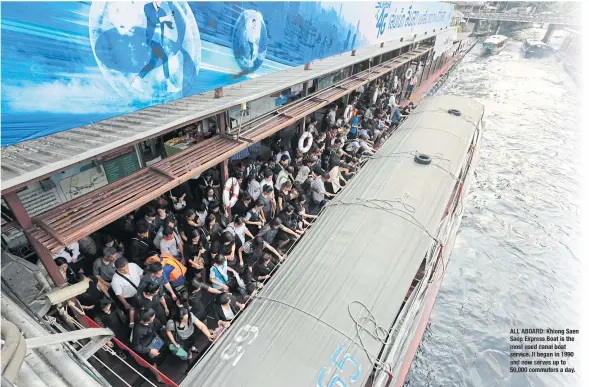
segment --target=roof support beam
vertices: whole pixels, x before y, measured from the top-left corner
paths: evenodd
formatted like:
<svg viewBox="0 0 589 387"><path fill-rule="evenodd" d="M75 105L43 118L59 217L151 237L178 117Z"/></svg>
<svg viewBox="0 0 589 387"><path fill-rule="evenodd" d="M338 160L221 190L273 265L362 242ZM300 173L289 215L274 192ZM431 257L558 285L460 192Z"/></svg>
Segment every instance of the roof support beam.
<svg viewBox="0 0 589 387"><path fill-rule="evenodd" d="M50 227L41 219L39 218L33 218L33 223L45 231L45 232L58 241L62 244L65 245L67 244L61 234Z"/></svg>
<svg viewBox="0 0 589 387"><path fill-rule="evenodd" d="M30 231L33 227L33 222L15 191L4 194L3 196L8 206L13 213L16 220L23 230L25 235L31 244L54 283L59 286L65 284L65 280L64 277L54 261L51 252L30 235Z"/></svg>
<svg viewBox="0 0 589 387"><path fill-rule="evenodd" d="M158 166L153 165L148 168L166 177L170 180L174 180L178 177L166 171L158 167Z"/></svg>

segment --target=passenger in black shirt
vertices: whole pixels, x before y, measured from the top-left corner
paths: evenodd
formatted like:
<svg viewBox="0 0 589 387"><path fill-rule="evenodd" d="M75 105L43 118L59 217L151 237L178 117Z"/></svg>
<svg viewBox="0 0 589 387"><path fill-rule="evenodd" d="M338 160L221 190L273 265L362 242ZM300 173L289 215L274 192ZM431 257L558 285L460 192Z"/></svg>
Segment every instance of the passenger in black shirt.
<svg viewBox="0 0 589 387"><path fill-rule="evenodd" d="M186 265L187 269L186 280L189 281L196 277L200 281L204 280L205 265L204 264L204 254L206 250L204 245L202 236L198 229L193 229L187 234L188 240L184 245L184 257L186 260Z"/></svg>
<svg viewBox="0 0 589 387"><path fill-rule="evenodd" d="M263 252L263 257L256 262L253 267L253 274L254 280L261 282L271 278L271 274L275 267L275 266L271 261L271 257L269 253Z"/></svg>
<svg viewBox="0 0 589 387"><path fill-rule="evenodd" d="M153 207L149 206L147 208L144 216L143 219L139 219L137 223L142 222L143 222L147 225L149 234L148 237L151 241L152 240L154 239L157 233L159 228L157 226L156 221L157 213L155 209Z"/></svg>
<svg viewBox="0 0 589 387"><path fill-rule="evenodd" d="M108 289L98 281L95 277L91 276L87 277L82 273L78 273L76 277L77 282L88 281L88 289L83 293L77 296L77 298L85 312L91 317L94 315L98 307L97 306L102 298L109 297Z"/></svg>
<svg viewBox="0 0 589 387"><path fill-rule="evenodd" d="M281 213L277 216L281 221L283 226L293 231L298 233L297 230L298 226L297 221L297 216L294 212L294 207L288 204ZM284 249L288 243L292 240L296 240L296 237L282 230L279 230L275 238L277 245L279 249Z"/></svg>
<svg viewBox="0 0 589 387"><path fill-rule="evenodd" d="M288 179L287 181L283 183L281 189L278 193L277 203L278 211L282 211L289 203L291 200L291 194L290 192L292 188L292 184Z"/></svg>
<svg viewBox="0 0 589 387"><path fill-rule="evenodd" d="M155 217L154 224L156 230L160 230L158 229L165 223L168 216L166 207L162 204L158 204L157 211L157 216Z"/></svg>
<svg viewBox="0 0 589 387"><path fill-rule="evenodd" d="M206 216L205 225L202 230L208 243L210 244L219 239L220 233L222 229L217 220L217 216L211 213Z"/></svg>
<svg viewBox="0 0 589 387"><path fill-rule="evenodd" d="M221 236L220 241L220 253L227 258L227 265L231 268L239 272L240 272L243 267L243 258L240 254L240 249L242 246L241 239L229 231L225 231Z"/></svg>
<svg viewBox="0 0 589 387"><path fill-rule="evenodd" d="M116 338L126 345L129 345L130 334L130 330L128 318L125 312L122 311L115 306L111 298L103 297L97 307L98 309L95 314L95 320L100 326L111 329L115 335Z"/></svg>
<svg viewBox="0 0 589 387"><path fill-rule="evenodd" d="M67 261L65 257L56 257L54 261L57 266L65 279L69 284L75 284L77 281L76 277L76 273L70 266Z"/></svg>
<svg viewBox="0 0 589 387"><path fill-rule="evenodd" d="M203 225L200 225L200 219L196 216L196 212L191 209L187 209L182 220L180 224L180 235L183 241L183 242L187 242L192 230Z"/></svg>
<svg viewBox="0 0 589 387"><path fill-rule="evenodd" d="M206 307L212 300L211 294L216 295L222 294L223 292L194 279L190 282L193 289L192 293L186 303L189 307L191 312L201 321L205 321L207 316L206 313ZM206 290L209 294L203 294Z"/></svg>
<svg viewBox="0 0 589 387"><path fill-rule="evenodd" d="M234 218L238 216L244 218L248 212L249 210L252 198L250 194L246 191L247 192L243 192L241 199L231 208L231 213Z"/></svg>
<svg viewBox="0 0 589 387"><path fill-rule="evenodd" d="M227 226L228 222L220 207L220 203L215 201L209 204L209 215L213 214L216 218L217 222L218 223L220 227L224 228Z"/></svg>
<svg viewBox="0 0 589 387"><path fill-rule="evenodd" d="M152 309L159 324L164 325L167 319L169 312L165 299L159 296L160 285L154 282L150 282L145 287L142 293L137 297L138 305L134 306L139 310L143 310ZM136 314L138 320L141 314Z"/></svg>
<svg viewBox="0 0 589 387"><path fill-rule="evenodd" d="M128 252L129 250L129 260L143 268L146 259L149 252L153 250L153 246L152 242L153 238L149 240L149 230L148 226L145 222L141 221L136 225L136 235L130 238Z"/></svg>
<svg viewBox="0 0 589 387"><path fill-rule="evenodd" d="M234 297L230 297L226 292L217 298L211 312L214 319L220 322L220 326L222 325L227 326L228 324L243 307L243 305L237 303Z"/></svg>
<svg viewBox="0 0 589 387"><path fill-rule="evenodd" d="M157 365L165 358L165 352L166 348L164 340L160 334L162 325L157 322L153 309L146 309L139 312L139 324L136 325L133 331L133 338L131 348L145 360L157 369ZM150 368L156 377L159 383L162 383L162 379L156 371Z"/></svg>

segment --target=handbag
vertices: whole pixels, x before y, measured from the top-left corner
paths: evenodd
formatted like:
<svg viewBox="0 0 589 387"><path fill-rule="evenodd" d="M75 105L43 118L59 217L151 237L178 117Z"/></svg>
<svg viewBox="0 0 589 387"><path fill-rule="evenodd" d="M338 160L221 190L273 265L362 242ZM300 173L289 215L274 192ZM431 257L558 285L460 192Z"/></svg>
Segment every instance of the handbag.
<svg viewBox="0 0 589 387"><path fill-rule="evenodd" d="M173 203L174 210L179 211L185 208L186 206L186 202L183 200L179 200ZM172 196L172 192L170 190L170 196Z"/></svg>
<svg viewBox="0 0 589 387"><path fill-rule="evenodd" d="M162 339L161 339L159 335L156 335L152 340L148 347L148 348L152 349L156 349L158 351L163 347L164 343Z"/></svg>
<svg viewBox="0 0 589 387"><path fill-rule="evenodd" d="M173 204L175 210L178 211L179 211L185 208L186 206L186 202L182 200L183 201L178 201Z"/></svg>

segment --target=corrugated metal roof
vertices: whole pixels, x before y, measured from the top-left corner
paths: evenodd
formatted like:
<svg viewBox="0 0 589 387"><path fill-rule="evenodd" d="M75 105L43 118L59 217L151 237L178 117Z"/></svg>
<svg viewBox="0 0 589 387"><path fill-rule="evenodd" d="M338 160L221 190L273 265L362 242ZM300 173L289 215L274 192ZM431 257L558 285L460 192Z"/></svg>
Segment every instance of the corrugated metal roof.
<svg viewBox="0 0 589 387"><path fill-rule="evenodd" d="M485 43L498 44L508 39L506 36L500 35L491 35L493 36L489 36L484 42Z"/></svg>
<svg viewBox="0 0 589 387"><path fill-rule="evenodd" d="M359 365L359 375L354 385L363 386L371 373L373 362L368 358L356 339L357 328L348 311L349 304L358 300L372 310L378 324L386 329L392 325L414 276L433 241L429 234L435 234L466 158L476 127L483 114L483 106L462 97L444 96L427 98L396 132L326 210L290 254L287 261L270 282L182 382L181 386L209 386L294 387L327 385L332 376L339 375L345 382L356 373L352 359ZM376 358L383 343L363 334L362 339L368 352ZM433 156L431 165L419 165L413 159L415 150ZM447 113L447 109L459 109L463 115L459 117ZM327 367L322 380L318 381L321 370ZM344 368L338 373L337 364Z"/></svg>
<svg viewBox="0 0 589 387"><path fill-rule="evenodd" d="M361 62L370 58L437 35L433 33L419 37L410 42L386 42L383 47L375 46L358 49L354 57L347 53L331 57L312 63L312 70L304 70L304 65L270 74L223 88L223 98L214 99L214 91L207 92L88 125L2 148L1 162L1 173L2 191L45 177L83 161L91 159L108 152L156 136L161 133L197 121L245 102L254 100Z"/></svg>

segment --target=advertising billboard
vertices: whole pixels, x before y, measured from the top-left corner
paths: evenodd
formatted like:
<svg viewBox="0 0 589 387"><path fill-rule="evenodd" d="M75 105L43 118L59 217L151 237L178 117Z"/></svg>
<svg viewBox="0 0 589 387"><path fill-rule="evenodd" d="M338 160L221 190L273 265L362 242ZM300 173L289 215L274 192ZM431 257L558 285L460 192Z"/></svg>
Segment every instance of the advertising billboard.
<svg viewBox="0 0 589 387"><path fill-rule="evenodd" d="M454 5L438 2L203 2L172 1L134 2L1 2L2 146L55 133L225 86L370 45L449 26Z"/></svg>

